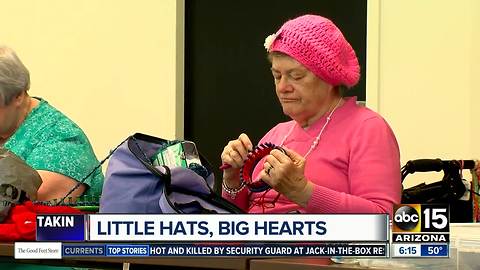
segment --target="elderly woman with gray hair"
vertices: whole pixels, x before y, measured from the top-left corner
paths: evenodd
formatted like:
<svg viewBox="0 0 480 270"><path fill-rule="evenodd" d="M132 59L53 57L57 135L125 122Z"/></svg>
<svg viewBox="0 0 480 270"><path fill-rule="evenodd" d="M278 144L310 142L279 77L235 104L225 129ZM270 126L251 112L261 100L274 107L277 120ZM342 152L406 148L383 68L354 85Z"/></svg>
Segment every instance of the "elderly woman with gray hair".
<svg viewBox="0 0 480 270"><path fill-rule="evenodd" d="M43 181L38 191L37 200L50 200L63 197L80 181L97 166L98 161L86 136L76 124L43 99L29 96L30 82L29 72L12 49L5 46L0 46L0 146L9 150L25 161L28 165L37 170ZM103 183L103 174L99 168L91 176L86 179L82 185L70 195L76 197L85 194L100 194Z"/></svg>

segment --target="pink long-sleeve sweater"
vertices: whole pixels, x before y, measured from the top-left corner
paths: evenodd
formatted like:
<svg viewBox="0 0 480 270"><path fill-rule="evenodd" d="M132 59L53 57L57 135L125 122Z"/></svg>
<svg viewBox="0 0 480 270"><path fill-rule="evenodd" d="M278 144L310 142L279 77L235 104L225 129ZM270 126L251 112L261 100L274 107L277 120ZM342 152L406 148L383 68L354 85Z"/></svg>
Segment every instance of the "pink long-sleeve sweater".
<svg viewBox="0 0 480 270"><path fill-rule="evenodd" d="M269 207L268 203L274 200L278 193L273 189L266 193L250 193L246 188L233 199L224 192L223 197L250 213L287 213L297 211L303 213L387 213L392 214L394 202L399 204L401 193L400 157L398 144L392 130L382 117L369 109L356 105L356 98L347 98L346 102L334 112L322 135L318 145L309 155L306 160L305 171L306 178L314 184L314 191L306 207L304 208L292 202L282 195L278 198L273 207ZM295 121L291 121L279 124L273 128L261 139L260 143L269 142L279 145L287 134L291 131L290 135L284 140L284 146L295 151L301 155L305 155L326 121L325 115L306 130L299 126ZM263 166L263 160L257 164L253 174L253 179L257 179L259 173ZM265 203L263 207L257 203L263 194Z"/></svg>

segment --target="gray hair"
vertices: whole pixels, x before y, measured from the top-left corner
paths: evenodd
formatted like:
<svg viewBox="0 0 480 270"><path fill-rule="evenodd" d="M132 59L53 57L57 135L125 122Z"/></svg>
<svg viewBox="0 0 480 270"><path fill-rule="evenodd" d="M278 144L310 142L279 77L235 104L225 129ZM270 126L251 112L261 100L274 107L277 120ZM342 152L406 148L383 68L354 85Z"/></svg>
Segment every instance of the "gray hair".
<svg viewBox="0 0 480 270"><path fill-rule="evenodd" d="M16 97L30 88L30 77L29 72L20 60L14 51L8 47L0 45L0 106L5 106L9 104Z"/></svg>

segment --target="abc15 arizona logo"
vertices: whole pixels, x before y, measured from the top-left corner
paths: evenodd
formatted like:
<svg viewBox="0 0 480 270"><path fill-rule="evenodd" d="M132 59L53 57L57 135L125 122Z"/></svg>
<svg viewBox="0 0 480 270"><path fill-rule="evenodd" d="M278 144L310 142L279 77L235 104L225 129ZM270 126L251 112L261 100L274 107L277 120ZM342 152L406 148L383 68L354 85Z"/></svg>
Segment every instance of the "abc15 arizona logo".
<svg viewBox="0 0 480 270"><path fill-rule="evenodd" d="M445 204L400 204L394 206L394 210L393 225L392 229L394 233L422 233L445 232L449 232L449 207Z"/></svg>

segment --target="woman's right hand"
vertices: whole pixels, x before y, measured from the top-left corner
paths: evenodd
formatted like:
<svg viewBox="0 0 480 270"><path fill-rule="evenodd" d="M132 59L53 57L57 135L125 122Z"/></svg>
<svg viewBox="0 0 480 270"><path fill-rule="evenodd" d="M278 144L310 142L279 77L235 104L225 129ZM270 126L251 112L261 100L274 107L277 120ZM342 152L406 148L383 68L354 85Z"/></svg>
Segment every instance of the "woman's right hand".
<svg viewBox="0 0 480 270"><path fill-rule="evenodd" d="M231 167L223 171L223 176L224 180L228 186L233 188L236 186L240 185L240 181L239 176L240 169L248 158L248 153L253 150L253 145L250 139L246 134L242 133L237 139L229 141L227 145L225 146L221 155L222 164L229 164Z"/></svg>

